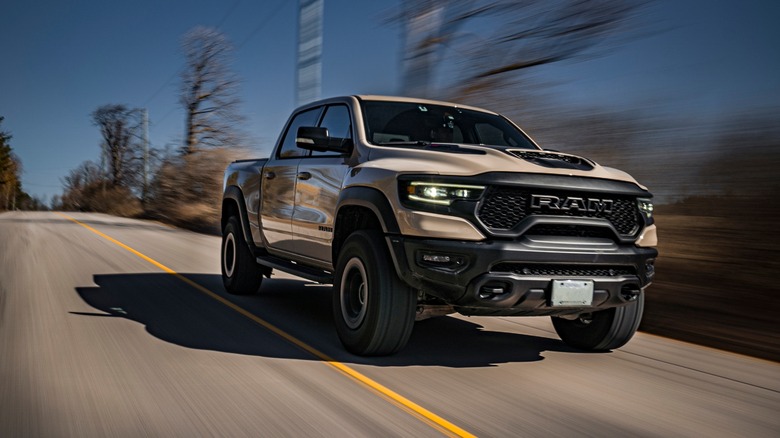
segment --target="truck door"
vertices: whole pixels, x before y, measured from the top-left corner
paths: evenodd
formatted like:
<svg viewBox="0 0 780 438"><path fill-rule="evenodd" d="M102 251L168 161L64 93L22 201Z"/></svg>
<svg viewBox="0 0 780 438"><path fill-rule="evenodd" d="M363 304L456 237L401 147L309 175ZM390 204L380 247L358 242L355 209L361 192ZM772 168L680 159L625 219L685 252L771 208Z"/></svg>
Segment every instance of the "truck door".
<svg viewBox="0 0 780 438"><path fill-rule="evenodd" d="M299 113L292 118L274 154L268 161L263 169L261 177L262 203L260 218L263 234L269 248L291 252L295 252L292 231L292 219L294 208L298 166L301 158L309 152L296 146L295 137L299 126L315 126L319 118L321 107Z"/></svg>
<svg viewBox="0 0 780 438"><path fill-rule="evenodd" d="M295 195L295 208L292 220L293 237L296 242L296 253L306 257L328 263L332 261L331 246L335 221L335 210L344 177L349 168L347 162L349 157L335 152L324 152L312 151L310 155L301 158L298 167ZM327 129L330 137L341 138L343 142L352 141L352 124L349 110L346 105L337 104L327 106L319 126Z"/></svg>

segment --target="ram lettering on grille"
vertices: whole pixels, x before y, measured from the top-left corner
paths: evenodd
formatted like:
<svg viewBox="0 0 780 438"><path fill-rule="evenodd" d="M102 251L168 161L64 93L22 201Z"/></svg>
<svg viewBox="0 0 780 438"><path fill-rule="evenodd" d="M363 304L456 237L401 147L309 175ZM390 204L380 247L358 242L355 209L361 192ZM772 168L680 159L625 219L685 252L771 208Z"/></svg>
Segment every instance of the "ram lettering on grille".
<svg viewBox="0 0 780 438"><path fill-rule="evenodd" d="M569 197L561 198L556 196L532 194L531 201L531 209L545 209L567 211L577 210L583 212L606 213L611 213L614 200L608 199Z"/></svg>

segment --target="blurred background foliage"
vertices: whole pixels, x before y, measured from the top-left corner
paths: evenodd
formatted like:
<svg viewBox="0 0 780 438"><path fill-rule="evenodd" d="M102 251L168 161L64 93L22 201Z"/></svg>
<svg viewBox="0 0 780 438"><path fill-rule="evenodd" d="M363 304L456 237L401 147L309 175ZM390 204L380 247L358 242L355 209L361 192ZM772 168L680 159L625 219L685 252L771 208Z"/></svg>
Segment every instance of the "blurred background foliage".
<svg viewBox="0 0 780 438"><path fill-rule="evenodd" d="M539 66L576 58L581 59L606 54L616 45L660 31L659 24L642 18L650 1L587 1L565 0L520 2L480 0L404 0L396 19L405 22L404 91L409 94L467 103L499 111L520 124L542 147L588 156L601 164L626 171L654 192L660 243L656 279L648 295L642 330L780 361L780 331L775 317L780 311L780 287L772 275L780 271L780 257L775 220L780 212L780 177L780 106L728 111L726 116L704 122L689 116L654 107L610 108L595 102L585 105L552 94L551 84L533 74Z"/></svg>
<svg viewBox="0 0 780 438"><path fill-rule="evenodd" d="M525 127L543 147L589 156L601 164L627 171L655 194L655 216L659 237L659 255L654 284L648 289L646 313L640 330L780 361L780 334L776 317L780 310L780 287L773 274L780 272L780 252L776 219L780 214L780 177L780 126L777 119L778 109L762 109L734 115L709 129L692 129L671 118L664 120L659 117L627 112L613 113L606 109L541 107L534 110L526 106L517 119L523 121L523 113L534 112L533 121Z"/></svg>

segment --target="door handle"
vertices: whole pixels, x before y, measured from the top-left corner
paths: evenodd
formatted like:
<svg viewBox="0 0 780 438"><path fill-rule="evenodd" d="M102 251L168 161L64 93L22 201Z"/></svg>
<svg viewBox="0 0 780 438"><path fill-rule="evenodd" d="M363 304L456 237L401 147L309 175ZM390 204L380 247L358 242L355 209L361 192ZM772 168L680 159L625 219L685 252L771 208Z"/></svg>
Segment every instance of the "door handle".
<svg viewBox="0 0 780 438"><path fill-rule="evenodd" d="M277 176L276 175L273 171L266 171L264 174L264 176L265 178L271 180L269 179L273 179Z"/></svg>
<svg viewBox="0 0 780 438"><path fill-rule="evenodd" d="M311 178L312 176L310 172L300 172L297 174L297 178L301 180L307 180Z"/></svg>

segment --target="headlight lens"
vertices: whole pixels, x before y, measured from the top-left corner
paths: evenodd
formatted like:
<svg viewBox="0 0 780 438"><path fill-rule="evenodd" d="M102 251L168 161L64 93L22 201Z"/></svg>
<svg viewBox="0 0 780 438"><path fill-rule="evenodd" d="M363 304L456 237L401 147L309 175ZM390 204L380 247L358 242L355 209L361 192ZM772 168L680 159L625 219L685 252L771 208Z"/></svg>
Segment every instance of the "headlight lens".
<svg viewBox="0 0 780 438"><path fill-rule="evenodd" d="M653 205L652 200L648 199L641 199L641 198L637 200L639 209L642 214L648 219L653 219L653 209L654 209Z"/></svg>
<svg viewBox="0 0 780 438"><path fill-rule="evenodd" d="M431 204L449 206L454 200L478 200L482 194L485 188L484 186L469 185L447 184L413 181L406 184L406 189L405 194L408 200L422 202Z"/></svg>

